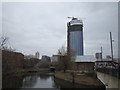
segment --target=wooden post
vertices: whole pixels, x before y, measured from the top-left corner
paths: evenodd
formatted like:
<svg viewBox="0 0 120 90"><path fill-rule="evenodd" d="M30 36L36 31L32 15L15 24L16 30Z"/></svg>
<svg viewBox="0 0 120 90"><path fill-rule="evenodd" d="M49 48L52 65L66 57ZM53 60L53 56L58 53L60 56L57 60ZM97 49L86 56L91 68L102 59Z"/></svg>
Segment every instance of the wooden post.
<svg viewBox="0 0 120 90"><path fill-rule="evenodd" d="M72 79L73 87L75 82L74 77L74 72L72 72Z"/></svg>

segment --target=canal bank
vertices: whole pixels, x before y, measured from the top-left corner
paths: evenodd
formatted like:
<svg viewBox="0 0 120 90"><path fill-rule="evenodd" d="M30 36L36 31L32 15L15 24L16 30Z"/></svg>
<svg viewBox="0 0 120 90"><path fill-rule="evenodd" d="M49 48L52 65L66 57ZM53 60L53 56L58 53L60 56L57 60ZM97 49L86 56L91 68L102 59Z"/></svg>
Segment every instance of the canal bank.
<svg viewBox="0 0 120 90"><path fill-rule="evenodd" d="M38 68L40 69L36 68L30 68L28 69L19 69L13 72L8 72L2 73L2 77L12 75L17 75L24 74L29 73L27 74L32 73L39 73L43 74L41 73L46 74L50 73L50 72L49 68Z"/></svg>
<svg viewBox="0 0 120 90"><path fill-rule="evenodd" d="M74 78L72 74L68 73L60 72L56 72L55 74L55 78L58 79L72 83L72 84L82 86L81 88L101 88L101 90L104 90L105 88L104 84L97 78L95 77L93 77L84 73L80 73L74 74Z"/></svg>
<svg viewBox="0 0 120 90"><path fill-rule="evenodd" d="M103 85L99 80L95 80L95 78L92 78L80 73L76 75L75 76L75 81L74 85L72 82L72 78L70 74L68 73L59 72L55 72L55 74L52 73L42 72L38 71L40 72L28 72L13 74L7 75L9 76L4 76L2 83L3 89L4 90L6 88L22 88L19 90L22 90L24 88L53 88L51 89L56 90L55 88L59 89L57 90L62 90L64 88L89 88L87 89L91 88L95 88L94 89L96 88L100 90L104 90L105 89ZM55 75L55 78L54 76Z"/></svg>
<svg viewBox="0 0 120 90"><path fill-rule="evenodd" d="M120 90L119 88L120 84L120 79L119 78L105 73L97 72L97 76L101 81L102 82L103 82L106 87L106 89L114 88L115 89Z"/></svg>

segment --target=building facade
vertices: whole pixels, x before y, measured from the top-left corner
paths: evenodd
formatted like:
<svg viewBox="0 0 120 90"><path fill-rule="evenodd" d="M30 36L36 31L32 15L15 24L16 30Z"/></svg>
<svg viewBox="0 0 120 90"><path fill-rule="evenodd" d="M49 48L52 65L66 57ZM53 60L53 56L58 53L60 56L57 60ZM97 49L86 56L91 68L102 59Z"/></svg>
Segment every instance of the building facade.
<svg viewBox="0 0 120 90"><path fill-rule="evenodd" d="M50 62L51 62L51 58L49 56L43 55L41 59L41 61Z"/></svg>
<svg viewBox="0 0 120 90"><path fill-rule="evenodd" d="M102 59L102 53L95 53L96 60L97 59Z"/></svg>
<svg viewBox="0 0 120 90"><path fill-rule="evenodd" d="M68 53L74 52L73 53L77 56L81 56L82 55L83 57L84 53L84 51L83 47L84 49L83 44L83 25L82 20L78 20L77 18L72 18L72 19L69 23L68 21L67 28L68 28L67 35L67 49Z"/></svg>
<svg viewBox="0 0 120 90"><path fill-rule="evenodd" d="M51 62L58 62L60 59L60 55L53 55L51 58Z"/></svg>
<svg viewBox="0 0 120 90"><path fill-rule="evenodd" d="M76 59L75 64L76 62L76 69L80 71L85 71L89 72L94 71L94 66L96 59L93 55L85 55L83 56L77 56Z"/></svg>
<svg viewBox="0 0 120 90"><path fill-rule="evenodd" d="M36 52L35 55L36 58L39 59L39 52Z"/></svg>
<svg viewBox="0 0 120 90"><path fill-rule="evenodd" d="M2 74L4 77L4 74L15 72L18 70L20 70L24 68L24 55L21 53L17 52L13 52L5 50L2 50Z"/></svg>

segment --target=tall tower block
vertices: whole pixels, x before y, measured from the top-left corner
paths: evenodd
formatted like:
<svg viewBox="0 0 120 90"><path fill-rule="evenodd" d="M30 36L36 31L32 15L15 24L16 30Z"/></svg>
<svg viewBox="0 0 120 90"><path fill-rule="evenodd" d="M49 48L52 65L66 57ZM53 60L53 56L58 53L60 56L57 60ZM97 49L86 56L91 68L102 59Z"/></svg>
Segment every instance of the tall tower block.
<svg viewBox="0 0 120 90"><path fill-rule="evenodd" d="M74 52L76 56L79 56L84 55L84 51L83 47L84 49L83 44L83 24L82 20L77 19L79 18L74 18L74 16L71 21L67 23L67 50L68 54L72 52L73 54Z"/></svg>

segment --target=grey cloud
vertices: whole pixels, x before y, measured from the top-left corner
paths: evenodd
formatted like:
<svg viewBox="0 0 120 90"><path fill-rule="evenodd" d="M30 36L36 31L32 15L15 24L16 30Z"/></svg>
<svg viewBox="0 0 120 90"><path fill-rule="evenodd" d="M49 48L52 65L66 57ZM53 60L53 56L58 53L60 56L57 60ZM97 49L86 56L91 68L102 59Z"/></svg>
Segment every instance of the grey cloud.
<svg viewBox="0 0 120 90"><path fill-rule="evenodd" d="M25 53L32 54L38 51L42 54L46 54L51 55L57 52L58 48L60 48L66 40L67 31L67 27L66 23L70 20L66 18L69 16L74 16L87 18L83 20L84 26L84 38L85 50L85 54L94 54L94 53L99 51L100 45L99 43L102 42L101 45L103 46L104 50L104 55L109 54L109 46L108 48L109 42L109 32L111 31L113 35L115 41L115 47L117 44L117 26L118 28L117 21L117 3L111 2L113 3L99 2L84 3L80 2L74 3L75 2L61 3L33 3L27 3L23 2L25 3L3 3L2 7L3 17L3 35L9 36L11 45L19 51L21 51ZM117 52L117 48L115 48L115 52Z"/></svg>

